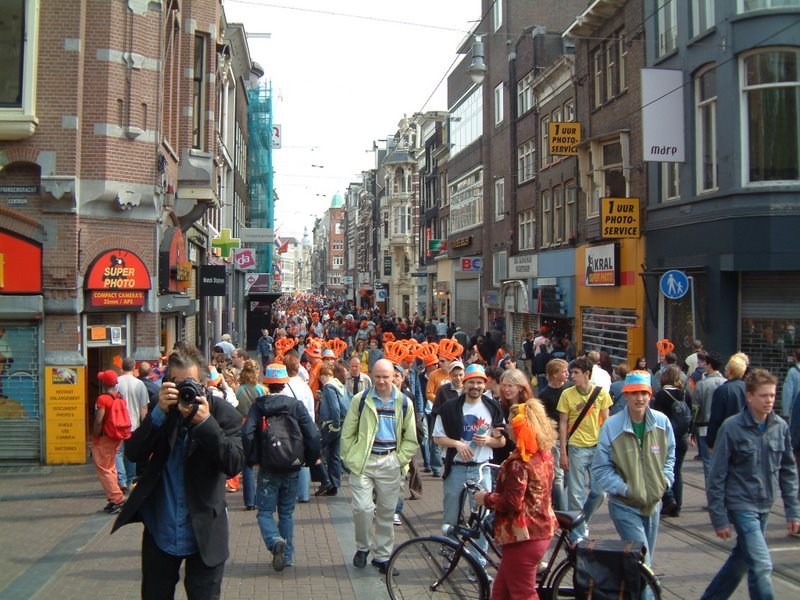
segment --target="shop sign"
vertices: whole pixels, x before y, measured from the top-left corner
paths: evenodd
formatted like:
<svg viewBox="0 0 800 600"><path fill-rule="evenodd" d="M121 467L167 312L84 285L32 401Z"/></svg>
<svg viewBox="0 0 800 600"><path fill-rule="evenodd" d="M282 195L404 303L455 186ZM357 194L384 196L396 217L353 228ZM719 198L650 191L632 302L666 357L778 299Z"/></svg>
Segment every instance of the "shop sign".
<svg viewBox="0 0 800 600"><path fill-rule="evenodd" d="M383 259L383 276L391 276L392 272L392 260L391 256L385 256Z"/></svg>
<svg viewBox="0 0 800 600"><path fill-rule="evenodd" d="M585 285L590 287L597 286L613 286L617 285L617 276L618 272L617 257L617 248L616 244L605 244L607 245L588 247L585 250Z"/></svg>
<svg viewBox="0 0 800 600"><path fill-rule="evenodd" d="M86 424L85 367L71 366L52 366L44 368L45 386L46 460L48 464L84 464L86 460Z"/></svg>
<svg viewBox="0 0 800 600"><path fill-rule="evenodd" d="M245 295L252 294L264 294L272 292L271 276L267 273L250 273L245 276Z"/></svg>
<svg viewBox="0 0 800 600"><path fill-rule="evenodd" d="M5 194L35 194L39 193L39 185L0 185L0 193Z"/></svg>
<svg viewBox="0 0 800 600"><path fill-rule="evenodd" d="M480 272L482 264L482 257L465 257L461 259L461 271L472 272Z"/></svg>
<svg viewBox="0 0 800 600"><path fill-rule="evenodd" d="M90 268L86 281L86 290L149 290L151 286L149 271L139 256L132 252L121 249L114 249L106 252L97 257Z"/></svg>
<svg viewBox="0 0 800 600"><path fill-rule="evenodd" d="M42 293L42 250L41 246L24 238L0 232L0 293L7 294L27 294L34 295Z"/></svg>
<svg viewBox="0 0 800 600"><path fill-rule="evenodd" d="M234 250L234 264L237 269L243 271L248 271L256 268L256 264L255 249L249 248L245 249Z"/></svg>
<svg viewBox="0 0 800 600"><path fill-rule="evenodd" d="M227 286L226 267L223 265L201 265L200 270L199 295L202 297L215 296L225 296L227 292Z"/></svg>
<svg viewBox="0 0 800 600"><path fill-rule="evenodd" d="M211 245L213 249L218 249L222 257L226 258L230 257L231 251L236 248L240 247L241 243L240 239L232 237L230 228L223 228L220 233L220 237L212 238Z"/></svg>
<svg viewBox="0 0 800 600"><path fill-rule="evenodd" d="M191 285L192 264L188 261L186 244L184 235L180 228L171 227L164 231L159 254L159 286L161 293L180 293L186 291Z"/></svg>
<svg viewBox="0 0 800 600"><path fill-rule="evenodd" d="M601 198L601 236L608 239L627 238L640 238L640 215L638 198Z"/></svg>
<svg viewBox="0 0 800 600"><path fill-rule="evenodd" d="M499 291L488 291L483 296L483 302L486 307L493 308L499 308Z"/></svg>
<svg viewBox="0 0 800 600"><path fill-rule="evenodd" d="M508 278L519 278L524 279L537 277L538 273L538 256L533 254L523 255L509 257Z"/></svg>
<svg viewBox="0 0 800 600"><path fill-rule="evenodd" d="M344 275L342 278L342 283L345 285L352 285L353 283L353 276L349 275Z"/></svg>
<svg viewBox="0 0 800 600"><path fill-rule="evenodd" d="M435 239L428 239L428 248L429 252L437 252L442 251L447 249L447 240Z"/></svg>
<svg viewBox="0 0 800 600"><path fill-rule="evenodd" d="M581 140L581 127L580 123L574 122L550 122L548 134L549 150L550 155L562 156L577 155L577 145Z"/></svg>
<svg viewBox="0 0 800 600"><path fill-rule="evenodd" d="M371 274L368 272L359 272L358 277L358 283L361 284L370 284L372 277L371 279Z"/></svg>
<svg viewBox="0 0 800 600"><path fill-rule="evenodd" d="M110 290L104 291L98 290L90 291L90 303L92 307L100 308L115 307L140 307L145 305L145 292L141 291L130 291Z"/></svg>
<svg viewBox="0 0 800 600"><path fill-rule="evenodd" d="M457 249L469 246L472 241L472 236L466 236L454 239L449 245L452 249Z"/></svg>

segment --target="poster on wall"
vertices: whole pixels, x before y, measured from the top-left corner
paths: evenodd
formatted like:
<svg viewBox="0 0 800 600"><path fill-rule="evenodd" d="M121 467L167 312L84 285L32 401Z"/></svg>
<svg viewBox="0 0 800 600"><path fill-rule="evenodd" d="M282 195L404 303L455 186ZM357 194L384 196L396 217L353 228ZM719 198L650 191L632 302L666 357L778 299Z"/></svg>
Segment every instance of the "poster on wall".
<svg viewBox="0 0 800 600"><path fill-rule="evenodd" d="M587 247L585 250L585 285L590 287L599 286L614 286L618 285L617 248L616 244L606 244L606 245Z"/></svg>
<svg viewBox="0 0 800 600"><path fill-rule="evenodd" d="M82 464L86 462L86 409L85 386L85 367L73 366L54 366L45 368L44 378L45 384L46 463L51 464Z"/></svg>

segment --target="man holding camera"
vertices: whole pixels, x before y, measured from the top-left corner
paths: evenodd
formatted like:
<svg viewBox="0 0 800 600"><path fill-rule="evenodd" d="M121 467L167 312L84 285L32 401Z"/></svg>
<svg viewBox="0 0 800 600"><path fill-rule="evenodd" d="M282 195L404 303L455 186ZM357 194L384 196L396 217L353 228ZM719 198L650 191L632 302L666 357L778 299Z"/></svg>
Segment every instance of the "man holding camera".
<svg viewBox="0 0 800 600"><path fill-rule="evenodd" d="M111 532L130 522L142 521L144 525L142 548L142 598L172 598L179 577L180 565L186 560L184 586L189 600L219 599L225 562L229 556L227 511L225 499L225 480L241 471L244 461L241 437L241 417L234 407L223 401L212 401L202 382L206 380L199 351L175 352L168 358L168 373L159 392L158 402L126 444L126 457L133 461L146 461L146 468L120 514Z"/></svg>

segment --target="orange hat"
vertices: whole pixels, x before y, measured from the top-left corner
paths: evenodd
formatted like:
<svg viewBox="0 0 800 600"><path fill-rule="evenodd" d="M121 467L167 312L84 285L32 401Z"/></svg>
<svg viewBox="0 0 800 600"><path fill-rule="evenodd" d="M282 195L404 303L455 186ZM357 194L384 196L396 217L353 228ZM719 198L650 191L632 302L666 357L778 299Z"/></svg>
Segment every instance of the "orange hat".
<svg viewBox="0 0 800 600"><path fill-rule="evenodd" d="M393 333L391 332L386 332L382 334L382 339L384 343L389 342L394 342L396 339Z"/></svg>
<svg viewBox="0 0 800 600"><path fill-rule="evenodd" d="M675 350L675 345L666 338L661 340L656 343L659 355L663 356Z"/></svg>
<svg viewBox="0 0 800 600"><path fill-rule="evenodd" d="M439 341L439 356L451 361L456 359L462 355L464 350L463 346L458 342L451 338L446 338Z"/></svg>
<svg viewBox="0 0 800 600"><path fill-rule="evenodd" d="M394 364L398 365L409 358L414 358L407 347L399 341L392 340L385 343L384 346L384 357Z"/></svg>
<svg viewBox="0 0 800 600"><path fill-rule="evenodd" d="M321 358L322 354L319 347L313 343L306 347L306 353L309 357L316 358Z"/></svg>
<svg viewBox="0 0 800 600"><path fill-rule="evenodd" d="M343 352L347 349L347 343L342 340L338 338L330 339L326 344L329 349L333 351L334 355L338 358L342 356Z"/></svg>
<svg viewBox="0 0 800 600"><path fill-rule="evenodd" d="M423 342L419 347L416 353L416 357L423 361L426 367L438 364L438 359L439 345L435 342Z"/></svg>

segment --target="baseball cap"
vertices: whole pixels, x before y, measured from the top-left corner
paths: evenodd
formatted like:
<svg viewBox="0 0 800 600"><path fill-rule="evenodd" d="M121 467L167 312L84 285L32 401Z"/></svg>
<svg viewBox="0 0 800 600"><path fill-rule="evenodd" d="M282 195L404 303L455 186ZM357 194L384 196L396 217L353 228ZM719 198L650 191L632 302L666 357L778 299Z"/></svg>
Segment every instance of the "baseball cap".
<svg viewBox="0 0 800 600"><path fill-rule="evenodd" d="M267 366L264 374L263 382L268 384L272 383L273 384L287 383L289 380L288 373L285 365L278 363L274 363Z"/></svg>
<svg viewBox="0 0 800 600"><path fill-rule="evenodd" d="M463 371L465 369L463 362L459 360L456 360L451 362L448 371L448 373L452 372L452 370L456 368L461 368Z"/></svg>
<svg viewBox="0 0 800 600"><path fill-rule="evenodd" d="M332 349L326 348L322 353L322 357L323 359L327 358L331 358L335 359L337 357Z"/></svg>
<svg viewBox="0 0 800 600"><path fill-rule="evenodd" d="M622 393L640 391L646 391L652 395L652 389L650 384L651 380L651 376L648 372L640 370L630 371L626 377L622 392Z"/></svg>
<svg viewBox="0 0 800 600"><path fill-rule="evenodd" d="M221 373L219 373L216 367L210 366L209 373L209 377L208 381L210 386L216 386L222 381L223 377Z"/></svg>
<svg viewBox="0 0 800 600"><path fill-rule="evenodd" d="M394 363L393 362L393 366L395 370L399 372L402 376L405 376L405 370L401 365Z"/></svg>
<svg viewBox="0 0 800 600"><path fill-rule="evenodd" d="M104 386L108 387L112 387L118 385L118 376L116 372L112 370L108 370L99 373L98 377L100 381Z"/></svg>
<svg viewBox="0 0 800 600"><path fill-rule="evenodd" d="M485 370L483 366L478 364L472 364L468 366L465 372L464 380L475 378L480 378L484 380L484 381L488 380Z"/></svg>

